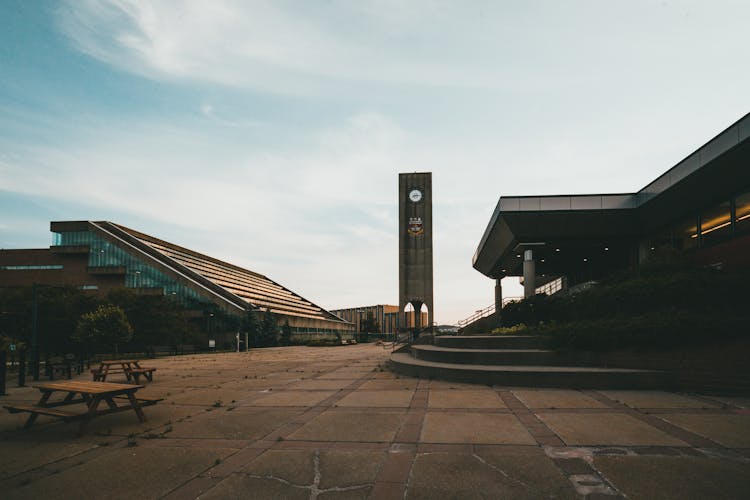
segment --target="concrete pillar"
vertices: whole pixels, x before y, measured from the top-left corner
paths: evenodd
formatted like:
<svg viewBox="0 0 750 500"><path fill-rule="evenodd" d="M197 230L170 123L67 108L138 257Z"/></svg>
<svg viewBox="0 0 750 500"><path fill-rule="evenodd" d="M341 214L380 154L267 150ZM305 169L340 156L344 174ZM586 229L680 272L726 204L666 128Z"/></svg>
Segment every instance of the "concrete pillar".
<svg viewBox="0 0 750 500"><path fill-rule="evenodd" d="M535 283L535 262L533 259L533 254L532 250L525 250L523 256L523 268L524 290L524 299L534 295L536 286Z"/></svg>
<svg viewBox="0 0 750 500"><path fill-rule="evenodd" d="M495 320L498 325L500 324L502 305L503 300L502 293L502 288L501 279L496 279L495 290Z"/></svg>

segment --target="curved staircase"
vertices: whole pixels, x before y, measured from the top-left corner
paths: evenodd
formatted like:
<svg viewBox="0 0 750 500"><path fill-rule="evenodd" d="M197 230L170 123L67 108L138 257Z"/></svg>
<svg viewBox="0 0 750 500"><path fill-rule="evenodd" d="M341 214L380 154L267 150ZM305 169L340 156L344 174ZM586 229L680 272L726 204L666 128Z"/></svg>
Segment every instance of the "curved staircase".
<svg viewBox="0 0 750 500"><path fill-rule="evenodd" d="M593 361L588 353L552 351L548 347L548 338L539 336L440 336L435 338L435 345L412 345L392 354L390 361L391 371L411 376L492 385L589 389L670 389L673 385L672 377L667 372L639 369L613 368L594 366Z"/></svg>

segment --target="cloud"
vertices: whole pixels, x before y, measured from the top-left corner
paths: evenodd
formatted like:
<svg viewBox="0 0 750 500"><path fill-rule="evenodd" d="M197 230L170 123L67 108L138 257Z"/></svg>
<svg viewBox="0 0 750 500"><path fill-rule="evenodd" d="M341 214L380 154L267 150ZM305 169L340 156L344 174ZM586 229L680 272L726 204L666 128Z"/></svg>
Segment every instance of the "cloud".
<svg viewBox="0 0 750 500"><path fill-rule="evenodd" d="M735 61L746 60L745 16L739 6L726 10L704 2L663 7L651 2L587 2L574 7L554 1L529 3L374 0L312 2L280 0L63 0L56 12L57 26L73 49L105 64L88 64L75 56L71 71L88 68L86 85L103 105L35 110L24 102L37 102L37 94L0 104L0 189L45 201L60 219L68 208L80 218L117 217L118 222L263 273L328 308L396 301L397 252L396 239L397 173L407 171L432 171L435 201L436 312L440 321L458 319L493 301L492 283L471 268L471 258L499 195L638 190L747 110L747 71ZM127 106L106 101L114 79ZM47 101L68 103L64 87L56 87ZM158 82L122 77L120 71Z"/></svg>
<svg viewBox="0 0 750 500"><path fill-rule="evenodd" d="M525 89L576 84L580 79L561 64L547 66L546 72L556 71L554 85L545 74L522 62L549 50L544 41L526 40L520 45L525 23L537 13L516 11L489 4L467 8L446 2L418 0L407 2L381 0L314 2L213 0L209 2L190 0L145 1L133 0L67 0L59 10L59 27L79 51L120 69L154 79L201 81L283 94L339 96L357 92L353 87L384 84L475 89Z"/></svg>

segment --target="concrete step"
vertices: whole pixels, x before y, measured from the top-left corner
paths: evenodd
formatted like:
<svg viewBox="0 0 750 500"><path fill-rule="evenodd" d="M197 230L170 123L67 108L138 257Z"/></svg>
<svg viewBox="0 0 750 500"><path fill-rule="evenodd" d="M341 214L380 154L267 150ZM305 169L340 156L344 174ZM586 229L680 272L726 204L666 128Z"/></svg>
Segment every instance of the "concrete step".
<svg viewBox="0 0 750 500"><path fill-rule="evenodd" d="M411 345L411 353L416 359L447 363L493 365L533 365L576 364L572 363L561 362L563 357L554 351L539 349L492 349L458 348L445 347L434 345Z"/></svg>
<svg viewBox="0 0 750 500"><path fill-rule="evenodd" d="M549 345L549 338L542 336L502 335L479 335L475 336L439 336L435 337L435 345L442 347L453 348L488 349L546 349Z"/></svg>
<svg viewBox="0 0 750 500"><path fill-rule="evenodd" d="M670 390L675 385L672 377L668 373L651 370L562 366L532 366L464 364L438 362L416 359L407 352L397 352L392 354L389 363L391 370L409 376L490 385L587 389L659 389Z"/></svg>

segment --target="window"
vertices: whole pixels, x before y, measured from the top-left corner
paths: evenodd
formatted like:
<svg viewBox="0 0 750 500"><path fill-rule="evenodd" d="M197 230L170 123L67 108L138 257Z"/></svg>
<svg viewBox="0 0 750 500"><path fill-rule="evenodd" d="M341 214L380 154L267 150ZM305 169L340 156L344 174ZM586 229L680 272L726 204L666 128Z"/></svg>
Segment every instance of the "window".
<svg viewBox="0 0 750 500"><path fill-rule="evenodd" d="M5 266L0 266L0 270L59 270L63 269L63 265L3 265Z"/></svg>
<svg viewBox="0 0 750 500"><path fill-rule="evenodd" d="M729 201L728 200L706 210L701 213L701 238L702 244L710 245L724 240L731 235L731 214Z"/></svg>
<svg viewBox="0 0 750 500"><path fill-rule="evenodd" d="M676 249L685 250L695 248L698 241L696 217L691 217L675 225L673 234L674 238L674 245Z"/></svg>
<svg viewBox="0 0 750 500"><path fill-rule="evenodd" d="M737 232L750 232L750 192L738 195L735 200L735 214L736 228Z"/></svg>

